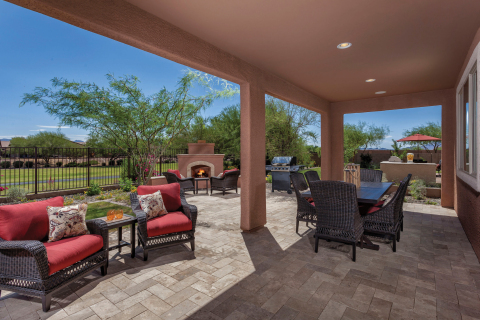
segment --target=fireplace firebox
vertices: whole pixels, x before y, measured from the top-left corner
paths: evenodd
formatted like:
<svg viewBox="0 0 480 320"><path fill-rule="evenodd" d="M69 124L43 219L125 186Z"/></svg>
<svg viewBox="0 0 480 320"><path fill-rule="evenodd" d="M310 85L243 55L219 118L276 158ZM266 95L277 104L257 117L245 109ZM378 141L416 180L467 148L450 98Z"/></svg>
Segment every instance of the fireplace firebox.
<svg viewBox="0 0 480 320"><path fill-rule="evenodd" d="M191 176L195 178L201 178L210 177L211 175L211 168L207 166L203 165L196 165L191 168Z"/></svg>

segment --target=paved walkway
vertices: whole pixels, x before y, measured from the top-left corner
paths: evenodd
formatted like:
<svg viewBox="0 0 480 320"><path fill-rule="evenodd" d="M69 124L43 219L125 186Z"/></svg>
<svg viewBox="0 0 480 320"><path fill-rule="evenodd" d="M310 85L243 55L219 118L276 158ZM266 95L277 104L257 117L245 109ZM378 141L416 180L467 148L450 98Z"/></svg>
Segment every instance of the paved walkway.
<svg viewBox="0 0 480 320"><path fill-rule="evenodd" d="M243 233L239 231L240 200L238 195L189 196L187 201L199 207L195 253L190 252L187 245L151 251L149 262L143 262L141 248L136 259L131 259L126 249L121 255L113 251L108 276L103 277L97 272L69 286L54 297L51 312L43 314L39 299L4 292L0 302L0 319L109 319L281 319L480 319L480 265L454 212L434 206L405 204L405 228L395 254L391 249L391 243L380 243L380 251L357 249L357 262L351 262L350 247L341 244L322 242L318 254L314 253L311 229L302 224L299 235L295 233L296 200L292 195L267 192L268 225L256 233Z"/></svg>

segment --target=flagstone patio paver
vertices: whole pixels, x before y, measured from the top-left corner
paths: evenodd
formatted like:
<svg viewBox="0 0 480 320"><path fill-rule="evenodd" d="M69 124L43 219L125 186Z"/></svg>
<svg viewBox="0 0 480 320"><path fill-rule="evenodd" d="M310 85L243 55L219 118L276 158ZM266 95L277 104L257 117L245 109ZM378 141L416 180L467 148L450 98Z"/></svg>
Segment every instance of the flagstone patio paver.
<svg viewBox="0 0 480 320"><path fill-rule="evenodd" d="M54 296L50 313L42 313L40 299L3 291L0 301L0 319L116 319L310 319L463 319L480 319L480 265L454 211L439 207L405 203L405 227L396 254L392 252L391 243L381 242L379 251L357 249L357 262L351 262L350 246L322 241L318 253L314 254L313 229L302 223L299 234L295 234L296 199L290 194L267 191L268 224L253 234L239 231L240 209L240 196L236 194L192 195L187 195L187 200L199 208L196 238L197 251L191 252L187 244L151 251L148 262L142 261L142 250L138 247L137 258L131 259L128 252L112 252L107 277L102 277L96 272L68 286ZM111 241L115 240L116 233L111 233ZM129 230L123 236L129 238Z"/></svg>

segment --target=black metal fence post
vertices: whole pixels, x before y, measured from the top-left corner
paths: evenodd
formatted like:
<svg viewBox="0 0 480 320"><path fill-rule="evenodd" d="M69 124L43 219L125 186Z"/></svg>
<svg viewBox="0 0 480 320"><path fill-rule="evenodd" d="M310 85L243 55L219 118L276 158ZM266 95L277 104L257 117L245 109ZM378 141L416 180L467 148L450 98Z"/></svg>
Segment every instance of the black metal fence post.
<svg viewBox="0 0 480 320"><path fill-rule="evenodd" d="M38 163L37 158L38 160L38 149L39 148L35 147L35 156L34 160L35 172L35 194L38 194L38 169L37 167Z"/></svg>
<svg viewBox="0 0 480 320"><path fill-rule="evenodd" d="M87 185L89 188L90 184L90 149L88 146L87 151L87 165L86 163L87 171Z"/></svg>

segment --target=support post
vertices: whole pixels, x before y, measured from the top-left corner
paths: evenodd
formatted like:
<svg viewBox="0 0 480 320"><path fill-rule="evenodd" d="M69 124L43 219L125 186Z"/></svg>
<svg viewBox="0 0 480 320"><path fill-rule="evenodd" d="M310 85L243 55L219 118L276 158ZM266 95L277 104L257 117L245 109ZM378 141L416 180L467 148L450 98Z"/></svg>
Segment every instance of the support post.
<svg viewBox="0 0 480 320"><path fill-rule="evenodd" d="M241 194L241 229L245 231L264 226L266 223L266 191L265 168L265 92L263 88L249 83L241 84L241 91L240 95L241 101L241 173L242 177Z"/></svg>
<svg viewBox="0 0 480 320"><path fill-rule="evenodd" d="M328 114L322 114L321 122L321 162L321 168L322 166L321 177L322 180L343 180L343 170L344 162L343 147L344 143L343 126L343 113L342 113L331 108Z"/></svg>
<svg viewBox="0 0 480 320"><path fill-rule="evenodd" d="M442 161L441 188L441 206L451 208L455 207L456 181L455 183L456 169L455 159L456 141L456 92L452 89L446 98L442 106L442 144L441 157Z"/></svg>

